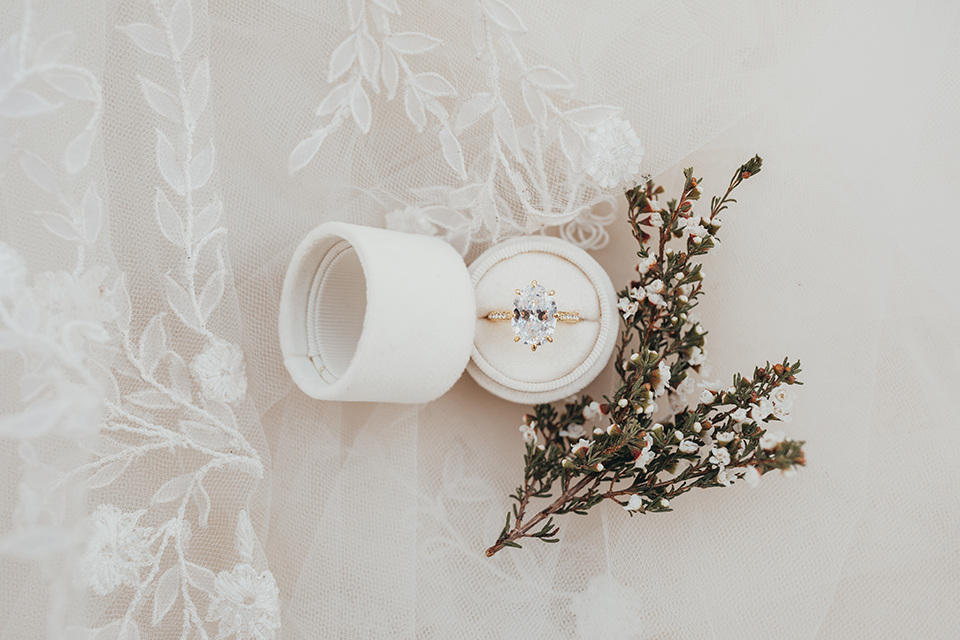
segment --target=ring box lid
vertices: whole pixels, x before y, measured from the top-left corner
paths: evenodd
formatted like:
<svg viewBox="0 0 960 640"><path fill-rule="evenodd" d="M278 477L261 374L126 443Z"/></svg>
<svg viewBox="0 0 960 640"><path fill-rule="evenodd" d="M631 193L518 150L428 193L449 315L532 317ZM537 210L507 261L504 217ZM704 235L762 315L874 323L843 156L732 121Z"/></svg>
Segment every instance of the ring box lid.
<svg viewBox="0 0 960 640"><path fill-rule="evenodd" d="M286 366L296 384L310 397L326 400L412 403L428 402L442 395L458 380L469 358L474 332L475 302L467 270L460 255L447 243L437 238L329 221L314 230L297 246L284 280L279 319L280 344Z"/></svg>

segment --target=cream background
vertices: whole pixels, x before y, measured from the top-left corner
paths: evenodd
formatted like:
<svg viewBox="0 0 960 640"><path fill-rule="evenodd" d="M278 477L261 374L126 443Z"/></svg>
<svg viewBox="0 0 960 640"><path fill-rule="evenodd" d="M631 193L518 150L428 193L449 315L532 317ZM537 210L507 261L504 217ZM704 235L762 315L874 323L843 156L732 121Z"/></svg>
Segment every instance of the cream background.
<svg viewBox="0 0 960 640"><path fill-rule="evenodd" d="M371 134L350 127L325 143L311 165L290 176L288 154L316 123L314 109L326 93L325 70L331 51L348 33L343 3L196 1L193 45L210 57L213 90L201 131L218 145L213 183L223 199L230 275L216 331L244 348L247 396L237 410L240 429L264 462L264 477L224 473L210 490L216 507L196 549L215 572L232 567L235 514L247 508L281 594L283 638L952 638L960 624L960 476L955 460L960 443L957 405L960 315L956 246L960 217L954 193L960 162L960 7L952 2L513 1L530 32L518 39L527 57L569 73L579 100L621 105L647 149L642 168L676 191L683 167L694 166L707 195L721 193L734 168L757 152L765 161L763 172L742 186L720 232L722 243L705 265L707 295L701 307L712 377L725 379L765 361L798 356L805 369L787 434L806 441L807 466L793 478L765 477L757 491L742 486L684 496L670 515L630 518L615 505L560 520L562 542L482 557L502 525L508 494L522 478L521 408L482 391L467 375L435 403L417 405L317 402L296 389L283 367L277 335L278 298L286 265L302 236L331 219L380 226L404 188L434 184L446 169L407 120L399 103L376 98ZM95 73L104 87L105 108L91 166L110 214L88 261L126 272L141 324L164 306L161 275L171 268L172 255L156 227L152 198L159 179L153 151L159 119L144 103L135 74L170 79L161 62L138 51L115 26L153 19L148 2L61 2L34 1L35 28L45 34L71 28L78 36L67 57ZM395 27L440 35L445 47L417 59L418 69L441 70L465 96L484 84L468 35L470 3L407 3ZM0 237L23 254L31 273L73 268L74 256L56 245L31 212L42 205L13 160L3 162ZM44 637L51 617L51 584L41 563L6 556L0 562L0 639ZM105 500L145 509L159 484L182 470L169 459L140 466L113 486L76 501L76 522ZM36 149L57 149L85 124L87 110L34 122L4 119L1 130ZM14 440L0 445L0 533L12 532L22 466ZM635 266L634 250L623 219L616 219L608 247L593 253L618 288ZM108 599L74 597L63 620L99 625L122 612L131 592ZM19 366L5 358L0 395L5 413L18 410ZM24 6L10 1L0 9L0 36L20 30ZM178 637L178 625L153 627L145 619L141 637ZM184 331L169 340L188 359L199 347ZM611 382L609 369L589 389L599 396Z"/></svg>

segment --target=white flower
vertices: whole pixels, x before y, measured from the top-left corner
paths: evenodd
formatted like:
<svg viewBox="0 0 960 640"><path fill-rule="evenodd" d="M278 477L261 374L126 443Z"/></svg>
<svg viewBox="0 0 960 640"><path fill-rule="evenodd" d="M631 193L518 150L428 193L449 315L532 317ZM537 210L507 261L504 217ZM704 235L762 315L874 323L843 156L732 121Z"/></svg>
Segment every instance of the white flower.
<svg viewBox="0 0 960 640"><path fill-rule="evenodd" d="M385 225L387 229L407 233L412 233L426 235L437 235L439 229L427 217L424 211L416 207L407 207L404 209L391 211L385 215Z"/></svg>
<svg viewBox="0 0 960 640"><path fill-rule="evenodd" d="M642 508L643 502L641 496L637 494L632 494L630 497L627 505L623 506L623 509L629 511L636 511Z"/></svg>
<svg viewBox="0 0 960 640"><path fill-rule="evenodd" d="M194 376L201 386L205 396L210 399L229 403L243 398L247 385L242 351L234 345L226 342L217 341L208 345L205 350L193 358L191 366Z"/></svg>
<svg viewBox="0 0 960 640"><path fill-rule="evenodd" d="M0 297L11 294L15 292L22 287L27 273L25 264L21 256L11 247L0 240Z"/></svg>
<svg viewBox="0 0 960 640"><path fill-rule="evenodd" d="M759 486L760 480L760 474L756 467L752 466L748 466L745 470L744 475L744 480L751 488L755 488Z"/></svg>
<svg viewBox="0 0 960 640"><path fill-rule="evenodd" d="M728 432L722 432L717 434L717 438L718 442L725 445L733 440L736 435L732 432L726 431Z"/></svg>
<svg viewBox="0 0 960 640"><path fill-rule="evenodd" d="M727 472L725 468L721 467L716 479L718 483L722 484L723 486L728 487L732 484L732 478Z"/></svg>
<svg viewBox="0 0 960 640"><path fill-rule="evenodd" d="M634 300L638 302L642 302L646 297L646 291L642 288L630 288L630 297Z"/></svg>
<svg viewBox="0 0 960 640"><path fill-rule="evenodd" d="M78 277L65 271L37 273L34 287L39 305L48 317L48 332L57 333L68 324L89 323L90 329L82 332L84 336L99 341L109 340L109 335L102 327L102 323L111 321L118 315L110 300L112 292L106 289L103 283L108 273L107 267L93 267Z"/></svg>
<svg viewBox="0 0 960 640"><path fill-rule="evenodd" d="M720 467L724 467L730 464L731 461L729 451L724 447L714 447L712 450L712 454L708 461Z"/></svg>
<svg viewBox="0 0 960 640"><path fill-rule="evenodd" d="M607 120L586 136L585 144L582 153L582 163L584 171L590 175L601 188L634 185L644 151L640 141L628 121L615 117Z"/></svg>
<svg viewBox="0 0 960 640"><path fill-rule="evenodd" d="M709 390L704 389L699 398L700 403L705 404L709 404L713 403L715 399L714 395Z"/></svg>
<svg viewBox="0 0 960 640"><path fill-rule="evenodd" d="M620 298L617 305L623 314L625 320L627 320L636 313L639 308L639 304L638 303L627 298Z"/></svg>
<svg viewBox="0 0 960 640"><path fill-rule="evenodd" d="M537 436L535 432L534 427L536 423L535 422L531 424L524 424L520 425L519 430L522 434L524 442L529 442L532 440L535 445L537 442Z"/></svg>
<svg viewBox="0 0 960 640"><path fill-rule="evenodd" d="M271 572L266 570L258 575L250 564L237 564L231 572L220 572L214 582L216 595L211 602L207 617L209 621L219 620L219 628L218 639L235 637L239 640L272 640L281 626L279 600L279 590Z"/></svg>
<svg viewBox="0 0 960 640"><path fill-rule="evenodd" d="M738 423L742 423L747 420L747 410L743 408L739 408L731 413L731 417L734 421Z"/></svg>
<svg viewBox="0 0 960 640"><path fill-rule="evenodd" d="M697 453L700 447L695 441L691 440L683 440L679 445L679 449L682 453L689 454Z"/></svg>
<svg viewBox="0 0 960 640"><path fill-rule="evenodd" d="M702 365L706 360L706 352L699 347L695 346L691 349L691 354L687 361L691 366L695 366Z"/></svg>
<svg viewBox="0 0 960 640"><path fill-rule="evenodd" d="M677 387L677 393L684 397L688 396L694 389L694 382L692 378L688 375Z"/></svg>
<svg viewBox="0 0 960 640"><path fill-rule="evenodd" d="M771 396L772 401L775 406L781 407L785 410L789 410L792 406L795 395L792 389L787 388L789 387L780 386L774 390Z"/></svg>
<svg viewBox="0 0 960 640"><path fill-rule="evenodd" d="M718 380L711 382L705 381L701 381L697 386L708 390L715 394L722 390L723 386L722 382L718 378Z"/></svg>
<svg viewBox="0 0 960 640"><path fill-rule="evenodd" d="M701 219L696 217L681 217L681 231L691 237L700 238L705 237L708 233L707 229L701 225Z"/></svg>
<svg viewBox="0 0 960 640"><path fill-rule="evenodd" d="M581 438L587 433L582 424L572 423L568 425L566 429L560 431L559 434L561 437L576 438Z"/></svg>
<svg viewBox="0 0 960 640"><path fill-rule="evenodd" d="M772 451L784 440L785 436L782 431L767 431L760 437L760 445L763 450L768 451Z"/></svg>
<svg viewBox="0 0 960 640"><path fill-rule="evenodd" d="M759 422L765 419L773 412L774 406L767 398L760 398L759 404L751 404L750 416L753 421Z"/></svg>
<svg viewBox="0 0 960 640"><path fill-rule="evenodd" d="M661 396L665 391L671 379L671 373L670 366L662 359L658 365L658 371L660 375L660 382L657 386L654 393L655 397Z"/></svg>
<svg viewBox="0 0 960 640"><path fill-rule="evenodd" d="M646 465L656 456L652 452L653 439L651 435L647 434L644 438L645 445L635 461L635 467L646 471Z"/></svg>
<svg viewBox="0 0 960 640"><path fill-rule="evenodd" d="M583 455L586 455L590 448L593 442L581 438L576 444L571 445L572 453L575 454L582 452Z"/></svg>
<svg viewBox="0 0 960 640"><path fill-rule="evenodd" d="M150 528L138 525L139 519L146 513L146 509L126 514L111 505L104 504L99 506L91 515L88 522L90 533L86 549L79 561L79 567L84 581L97 595L107 595L122 585L136 586L139 581L139 569L152 561L149 546Z"/></svg>
<svg viewBox="0 0 960 640"><path fill-rule="evenodd" d="M646 297L647 301L657 306L665 307L666 303L661 295L665 288L662 280L658 279L652 282L645 287Z"/></svg>
<svg viewBox="0 0 960 640"><path fill-rule="evenodd" d="M646 258L642 258L637 266L637 270L640 276L644 275L655 265L657 261L655 256L651 254Z"/></svg>
<svg viewBox="0 0 960 640"><path fill-rule="evenodd" d="M772 415L780 421L790 423L791 419L787 411L782 408L778 406L774 406L772 413Z"/></svg>
<svg viewBox="0 0 960 640"><path fill-rule="evenodd" d="M588 405L584 407L583 414L584 418L590 420L598 418L601 414L600 407L600 402L594 401Z"/></svg>

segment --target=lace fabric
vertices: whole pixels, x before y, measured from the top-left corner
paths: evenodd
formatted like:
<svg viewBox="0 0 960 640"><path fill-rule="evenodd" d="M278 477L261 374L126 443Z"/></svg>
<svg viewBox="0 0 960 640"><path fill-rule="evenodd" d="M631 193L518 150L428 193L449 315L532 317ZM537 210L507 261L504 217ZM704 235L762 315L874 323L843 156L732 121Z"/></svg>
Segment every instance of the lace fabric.
<svg viewBox="0 0 960 640"><path fill-rule="evenodd" d="M0 638L309 638L318 637L767 638L953 637L960 594L958 476L949 456L957 439L958 280L951 243L960 224L950 213L949 184L957 172L960 11L950 3L602 2L346 0L332 3L165 0L78 2L16 1L0 9ZM468 259L504 237L533 232L559 235L592 251L616 284L628 280L636 260L617 189L634 165L670 186L693 164L707 194L723 191L730 171L755 152L765 157L764 171L742 187L720 233L722 244L705 266L707 354L711 380L787 355L803 359L804 373L786 432L807 440L808 467L790 479L765 475L756 491L744 486L682 496L669 515L634 518L614 505L561 521L561 542L486 557L522 472L521 406L495 399L465 377L439 401L416 405L315 402L293 387L280 358L276 321L283 271L298 240L321 221L340 220L443 237ZM609 390L609 370L588 388L596 398Z"/></svg>

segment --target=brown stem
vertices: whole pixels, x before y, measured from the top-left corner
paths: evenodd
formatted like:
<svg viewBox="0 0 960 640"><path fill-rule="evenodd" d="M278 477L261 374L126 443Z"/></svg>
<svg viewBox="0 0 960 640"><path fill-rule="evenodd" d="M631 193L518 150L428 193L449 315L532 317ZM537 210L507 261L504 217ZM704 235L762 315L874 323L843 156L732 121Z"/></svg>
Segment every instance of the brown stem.
<svg viewBox="0 0 960 640"><path fill-rule="evenodd" d="M599 476L587 476L578 483L566 491L548 507L542 510L525 525L521 526L523 513L521 508L518 512L519 516L513 529L508 536L486 550L486 556L491 557L505 546L504 542L511 542L527 536L528 531L559 509L578 492L592 482L599 483ZM525 490L524 501L529 501L529 492Z"/></svg>

